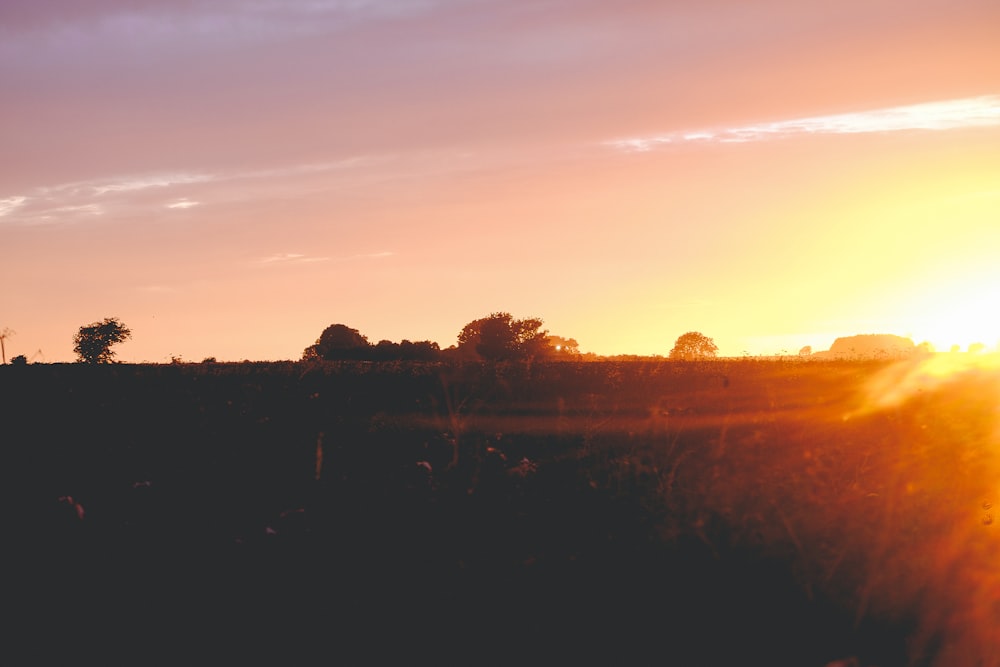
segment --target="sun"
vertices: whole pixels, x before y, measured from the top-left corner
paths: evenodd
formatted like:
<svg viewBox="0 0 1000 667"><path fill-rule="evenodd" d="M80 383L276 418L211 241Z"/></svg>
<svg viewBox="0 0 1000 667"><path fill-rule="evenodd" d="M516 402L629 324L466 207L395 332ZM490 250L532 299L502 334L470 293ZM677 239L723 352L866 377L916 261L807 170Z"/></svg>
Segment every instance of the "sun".
<svg viewBox="0 0 1000 667"><path fill-rule="evenodd" d="M964 294L952 293L937 300L930 312L916 314L912 333L920 339L914 342L928 341L938 352L955 351L996 351L1000 340L1000 311L990 300L987 288L966 289Z"/></svg>
<svg viewBox="0 0 1000 667"><path fill-rule="evenodd" d="M960 351L996 352L1000 343L1000 307L996 298L1000 290L1000 269L973 264L965 267L953 265L947 270L911 278L886 307L887 312L898 325L898 332L909 337L917 344L928 342L937 352Z"/></svg>

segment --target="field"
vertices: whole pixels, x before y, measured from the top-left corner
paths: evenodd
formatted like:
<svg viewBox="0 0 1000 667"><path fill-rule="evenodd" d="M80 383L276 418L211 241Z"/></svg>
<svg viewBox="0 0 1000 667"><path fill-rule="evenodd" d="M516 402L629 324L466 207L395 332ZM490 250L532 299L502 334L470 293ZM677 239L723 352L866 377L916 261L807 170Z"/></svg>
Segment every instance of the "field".
<svg viewBox="0 0 1000 667"><path fill-rule="evenodd" d="M9 635L33 640L40 661L47 650L108 653L120 649L135 662L230 662L248 656L274 664L386 664L400 661L440 664L775 665L859 667L1000 665L1000 573L994 505L1000 501L1000 370L943 356L911 361L728 360L519 364L357 363L277 363L0 367L5 488L13 492L5 513L14 554L5 599L17 618Z"/></svg>

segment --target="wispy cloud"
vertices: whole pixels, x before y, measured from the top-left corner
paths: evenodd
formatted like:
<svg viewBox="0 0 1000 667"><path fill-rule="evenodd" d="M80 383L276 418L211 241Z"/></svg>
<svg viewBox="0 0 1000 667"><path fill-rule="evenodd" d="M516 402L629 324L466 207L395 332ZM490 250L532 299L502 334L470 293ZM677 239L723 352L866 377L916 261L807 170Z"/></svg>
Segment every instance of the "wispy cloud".
<svg viewBox="0 0 1000 667"><path fill-rule="evenodd" d="M267 169L249 170L219 174L215 179L220 180L259 179L266 179L299 175L304 175L343 170L353 168L376 164L392 158L388 156L356 156L340 160L292 165L284 165Z"/></svg>
<svg viewBox="0 0 1000 667"><path fill-rule="evenodd" d="M90 186L94 194L99 196L111 193L139 191L151 188L164 188L179 185L209 182L217 178L208 174L172 174L174 175L153 176L121 180Z"/></svg>
<svg viewBox="0 0 1000 667"><path fill-rule="evenodd" d="M23 205L27 201L27 197L23 196L12 196L0 200L0 217L3 217L11 213Z"/></svg>
<svg viewBox="0 0 1000 667"><path fill-rule="evenodd" d="M277 183L291 179L300 183L309 178L323 180L327 174L351 172L392 160L392 156L360 156L331 161L281 165L273 168L202 172L195 171L143 174L71 182L38 187L29 192L0 199L0 218L6 218L5 222L27 224L46 224L78 221L81 214L111 213L118 207L128 207L129 214L134 215L138 207L182 210L201 205L201 201L185 196L176 196L165 203L163 199L151 200L147 194L161 190L166 194L180 195L184 190L195 187L252 180ZM243 189L245 196L262 197L261 187Z"/></svg>
<svg viewBox="0 0 1000 667"><path fill-rule="evenodd" d="M37 190L42 194L53 194L66 193L80 195L90 194L97 196L112 194L137 192L154 188L168 188L183 185L189 185L249 179L265 179L305 174L312 174L347 169L375 163L386 158L373 156L355 156L339 160L286 165L264 169L251 169L210 172L182 172L143 174L104 179L74 182L42 187Z"/></svg>
<svg viewBox="0 0 1000 667"><path fill-rule="evenodd" d="M300 264L322 262L343 262L386 258L396 255L392 252L384 251L386 252L367 253L335 257L321 257L309 256L298 253L278 253L259 259L257 264L264 265L283 265Z"/></svg>
<svg viewBox="0 0 1000 667"><path fill-rule="evenodd" d="M81 205L75 205L63 206L51 209L48 212L49 215L67 214L73 214L80 213L94 215L101 215L104 211L103 207L97 204L83 204Z"/></svg>
<svg viewBox="0 0 1000 667"><path fill-rule="evenodd" d="M390 257L396 254L393 252L376 252L378 253L361 254L338 258L339 261L359 260L366 259L377 259Z"/></svg>
<svg viewBox="0 0 1000 667"><path fill-rule="evenodd" d="M173 173L146 174L79 181L42 186L35 189L30 198L47 198L51 200L60 197L96 197L125 193L132 193L153 188L167 188L178 185L205 183L218 179L218 175L208 173L188 172L177 172Z"/></svg>
<svg viewBox="0 0 1000 667"><path fill-rule="evenodd" d="M329 261L330 257L312 257L296 253L279 253L259 259L259 263L265 265L311 263Z"/></svg>
<svg viewBox="0 0 1000 667"><path fill-rule="evenodd" d="M48 198L37 201L25 196L19 196L0 201L0 219L8 215L10 221L25 225L40 225L51 224L58 221L76 220L103 215L105 211L104 207L95 203L57 206L51 206L52 200Z"/></svg>
<svg viewBox="0 0 1000 667"><path fill-rule="evenodd" d="M726 128L684 130L649 136L623 139L607 142L612 146L622 150L643 152L670 145L697 143L740 143L764 141L800 135L822 135L878 133L912 130L938 131L966 128L1000 126L1000 94L926 103L833 115L778 121Z"/></svg>

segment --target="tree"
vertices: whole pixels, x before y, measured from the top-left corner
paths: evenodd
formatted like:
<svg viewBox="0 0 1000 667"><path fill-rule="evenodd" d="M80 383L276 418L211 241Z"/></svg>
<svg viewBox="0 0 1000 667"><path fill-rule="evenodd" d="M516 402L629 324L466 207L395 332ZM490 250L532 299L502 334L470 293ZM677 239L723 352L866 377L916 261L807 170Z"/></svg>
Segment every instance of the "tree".
<svg viewBox="0 0 1000 667"><path fill-rule="evenodd" d="M26 366L28 362L27 357L23 354L12 357L10 362L12 366Z"/></svg>
<svg viewBox="0 0 1000 667"><path fill-rule="evenodd" d="M400 359L404 360L419 361L434 361L440 358L440 346L435 342L427 340L414 342L404 339L399 346Z"/></svg>
<svg viewBox="0 0 1000 667"><path fill-rule="evenodd" d="M572 338L566 338L559 336L549 335L547 338L550 356L558 358L575 357L580 354L578 342Z"/></svg>
<svg viewBox="0 0 1000 667"><path fill-rule="evenodd" d="M398 360L401 354L400 349L400 345L387 339L383 339L370 348L370 356L377 361L387 361Z"/></svg>
<svg viewBox="0 0 1000 667"><path fill-rule="evenodd" d="M371 346L367 338L357 330L342 324L333 324L326 328L314 345L307 347L302 355L304 360L316 359L331 360L361 359L366 357Z"/></svg>
<svg viewBox="0 0 1000 667"><path fill-rule="evenodd" d="M78 356L78 361L92 364L105 363L112 363L115 353L110 349L112 345L122 342L132 337L132 331L116 318L107 318L100 322L96 322L86 326L82 326L74 337L74 351Z"/></svg>
<svg viewBox="0 0 1000 667"><path fill-rule="evenodd" d="M715 357L718 349L713 340L699 332L692 331L681 335L677 339L669 355L670 359L693 360L702 359Z"/></svg>
<svg viewBox="0 0 1000 667"><path fill-rule="evenodd" d="M541 330L544 321L538 318L514 319L509 312L495 312L484 318L478 319L466 325L458 335L458 351L464 356L469 357L473 356L492 361L523 359L543 355L548 348L547 331Z"/></svg>
<svg viewBox="0 0 1000 667"><path fill-rule="evenodd" d="M4 344L6 339L7 338L15 334L16 332L9 328L5 327L0 332L0 352L2 352L2 363L6 365L5 348Z"/></svg>

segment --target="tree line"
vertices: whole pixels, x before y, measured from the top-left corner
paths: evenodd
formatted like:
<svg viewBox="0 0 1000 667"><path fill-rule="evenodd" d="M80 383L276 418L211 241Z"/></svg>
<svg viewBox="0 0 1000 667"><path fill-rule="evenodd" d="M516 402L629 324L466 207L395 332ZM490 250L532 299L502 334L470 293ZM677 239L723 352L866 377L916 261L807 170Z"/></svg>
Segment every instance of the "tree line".
<svg viewBox="0 0 1000 667"><path fill-rule="evenodd" d="M302 361L337 360L372 361L506 361L580 359L579 345L575 339L552 335L543 326L543 320L536 317L517 319L507 312L495 312L466 324L458 334L456 344L442 350L437 342L404 340L398 343L385 339L373 344L358 330L341 323L329 325L314 343L305 348L301 357ZM111 317L79 328L73 340L78 362L92 364L113 363L116 353L111 347L132 338L132 332L119 318ZM691 331L679 336L668 356L673 359L688 360L714 358L718 349L712 339L698 332ZM12 364L22 365L28 362L22 354L11 360ZM5 328L0 336L0 344L14 332Z"/></svg>
<svg viewBox="0 0 1000 667"><path fill-rule="evenodd" d="M397 343L384 339L373 345L357 330L342 324L334 324L327 327L313 345L308 346L303 353L302 360L436 361L440 360L481 361L511 361L533 359L572 358L579 355L578 343L574 340L550 335L542 329L543 321L538 318L516 319L508 312L495 312L487 316L470 322L459 332L456 345L443 349L435 342L425 340L414 342L407 340Z"/></svg>
<svg viewBox="0 0 1000 667"><path fill-rule="evenodd" d="M436 361L440 360L479 361L572 360L582 358L576 339L552 335L543 328L544 321L536 317L517 319L507 312L495 312L466 324L459 333L455 345L441 349L437 343L430 341L411 342L405 339L399 344L383 339L373 346L361 332L342 324L334 324L325 329L315 343L304 350L302 360ZM689 360L715 357L718 349L712 339L698 332L688 332L677 338L669 358Z"/></svg>

